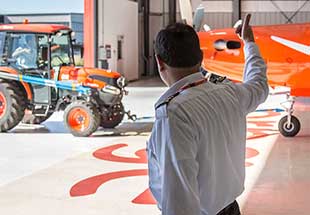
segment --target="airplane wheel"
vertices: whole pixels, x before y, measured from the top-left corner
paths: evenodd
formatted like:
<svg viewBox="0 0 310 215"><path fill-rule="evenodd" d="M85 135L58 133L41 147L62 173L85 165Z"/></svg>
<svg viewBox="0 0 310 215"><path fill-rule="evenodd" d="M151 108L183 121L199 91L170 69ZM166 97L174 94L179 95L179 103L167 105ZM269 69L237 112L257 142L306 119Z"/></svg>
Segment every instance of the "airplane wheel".
<svg viewBox="0 0 310 215"><path fill-rule="evenodd" d="M5 132L13 128L23 119L26 106L26 98L23 92L20 88L16 82L12 81L8 82L0 79L0 132Z"/></svg>
<svg viewBox="0 0 310 215"><path fill-rule="evenodd" d="M80 100L81 101L76 101L72 102L69 106L68 105L64 112L64 121L67 127L74 136L81 137L87 137L89 136L96 131L99 126L100 122L100 115L95 107L91 104Z"/></svg>
<svg viewBox="0 0 310 215"><path fill-rule="evenodd" d="M299 121L295 116L291 116L291 122L289 126L288 121L288 116L284 116L279 122L278 126L281 134L286 137L293 137L297 135L300 130L301 126Z"/></svg>

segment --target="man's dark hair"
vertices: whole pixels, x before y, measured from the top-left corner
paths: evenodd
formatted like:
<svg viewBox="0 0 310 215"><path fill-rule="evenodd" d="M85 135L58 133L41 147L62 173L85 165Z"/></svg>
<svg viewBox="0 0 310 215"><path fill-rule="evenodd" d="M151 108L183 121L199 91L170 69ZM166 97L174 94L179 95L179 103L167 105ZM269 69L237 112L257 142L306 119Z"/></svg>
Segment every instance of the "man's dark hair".
<svg viewBox="0 0 310 215"><path fill-rule="evenodd" d="M199 39L197 34L194 29L190 26L182 23L177 23L168 26L164 29L159 32L156 38L155 45L155 51L162 61L163 61L169 66L176 68L189 68L194 66L198 64L202 61L202 53L200 48Z"/></svg>

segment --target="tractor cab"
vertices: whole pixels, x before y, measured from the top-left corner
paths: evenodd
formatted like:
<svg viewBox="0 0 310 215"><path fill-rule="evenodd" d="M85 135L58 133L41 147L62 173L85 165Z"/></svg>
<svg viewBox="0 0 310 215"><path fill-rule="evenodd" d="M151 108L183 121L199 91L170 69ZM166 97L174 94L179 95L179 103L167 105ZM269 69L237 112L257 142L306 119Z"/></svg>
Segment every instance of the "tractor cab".
<svg viewBox="0 0 310 215"><path fill-rule="evenodd" d="M67 30L62 30L53 35L50 35L49 39L50 41L50 45L48 50L50 53L50 59L46 61L50 68L51 68L52 75L50 76L56 80L60 80L58 76L59 76L61 68L62 67L69 67L73 68L75 65L73 53L72 40L71 36L72 32Z"/></svg>
<svg viewBox="0 0 310 215"><path fill-rule="evenodd" d="M67 66L74 67L74 61L71 42L71 29L59 29L54 32L24 32L24 29L11 31L8 28L7 31L0 31L0 67L6 67L20 75L31 77L35 77L44 79L58 81L58 75L62 66ZM48 106L58 99L57 88L52 88L45 85L34 85L32 87L34 107L36 110L39 109L38 113L44 115Z"/></svg>
<svg viewBox="0 0 310 215"><path fill-rule="evenodd" d="M74 66L74 62L71 39L71 30L60 30L54 34L46 33L28 33L15 31L13 32L0 32L0 66L6 66L11 67L21 74L33 75L45 78L57 79L57 74L61 66Z"/></svg>

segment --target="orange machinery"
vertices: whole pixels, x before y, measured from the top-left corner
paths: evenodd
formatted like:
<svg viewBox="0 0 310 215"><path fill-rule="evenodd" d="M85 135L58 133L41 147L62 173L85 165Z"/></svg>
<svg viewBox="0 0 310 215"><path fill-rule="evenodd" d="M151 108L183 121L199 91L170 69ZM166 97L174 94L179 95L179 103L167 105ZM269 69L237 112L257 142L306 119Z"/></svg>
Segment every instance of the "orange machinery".
<svg viewBox="0 0 310 215"><path fill-rule="evenodd" d="M71 133L76 136L89 136L96 131L99 126L106 128L113 128L122 122L124 115L130 113L125 111L122 101L124 95L127 95L125 78L118 72L96 68L84 67L79 67L75 66L74 58L73 41L71 37L72 31L69 27L61 25L43 24L30 24L26 22L22 24L8 24L0 25L0 132L5 132L13 128L21 121L32 124L39 124L46 120L56 111L64 110L64 122ZM26 111L28 116L24 118Z"/></svg>

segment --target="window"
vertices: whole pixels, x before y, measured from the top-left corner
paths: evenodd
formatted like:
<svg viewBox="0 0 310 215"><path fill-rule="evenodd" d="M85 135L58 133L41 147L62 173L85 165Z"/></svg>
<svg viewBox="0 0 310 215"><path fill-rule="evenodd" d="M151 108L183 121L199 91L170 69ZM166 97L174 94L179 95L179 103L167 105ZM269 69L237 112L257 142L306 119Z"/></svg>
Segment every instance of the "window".
<svg viewBox="0 0 310 215"><path fill-rule="evenodd" d="M71 56L71 47L69 35L68 33L59 33L57 34L52 36L51 39L51 49L52 67L57 66L65 65L69 65L73 64L73 60Z"/></svg>
<svg viewBox="0 0 310 215"><path fill-rule="evenodd" d="M6 52L4 48L5 48L5 44L6 32L0 32L0 65L6 65L6 54L5 54Z"/></svg>
<svg viewBox="0 0 310 215"><path fill-rule="evenodd" d="M38 67L37 62L37 55L38 51L37 42L37 38L35 34L25 34L11 33L9 37L10 42L8 43L9 57L11 60L12 58L11 62L14 62L16 67L20 69L34 69Z"/></svg>

